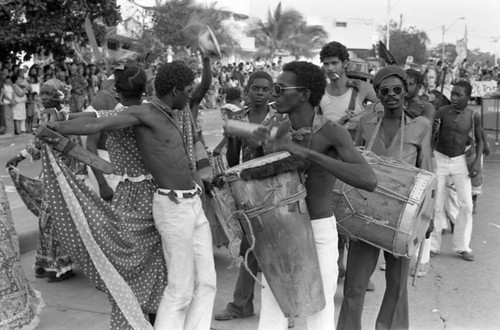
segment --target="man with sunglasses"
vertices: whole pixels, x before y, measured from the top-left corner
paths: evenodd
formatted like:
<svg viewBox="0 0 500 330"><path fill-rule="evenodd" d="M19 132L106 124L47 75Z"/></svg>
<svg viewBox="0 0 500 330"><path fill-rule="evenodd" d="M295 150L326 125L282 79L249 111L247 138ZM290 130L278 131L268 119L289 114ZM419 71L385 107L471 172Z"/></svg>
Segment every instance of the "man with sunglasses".
<svg viewBox="0 0 500 330"><path fill-rule="evenodd" d="M338 258L336 221L333 214L332 191L336 178L352 186L372 192L376 186L376 177L371 167L360 153L355 148L348 132L343 127L319 114L317 108L326 88L326 82L323 71L312 63L295 61L284 65L282 73L273 87L271 95L276 102L275 106L278 113L288 114L291 124L291 139L281 139L274 142L275 150L285 150L304 159L307 164L305 171L306 179L305 185L307 192L306 202L312 225L326 301L326 305L324 309L306 318L308 329L335 329L334 319L335 315L333 298L336 290L338 270L336 263L332 262ZM287 322L263 276L264 288L261 293L262 299L259 329L286 329ZM269 135L269 128L262 126L254 133L257 140L266 140Z"/></svg>
<svg viewBox="0 0 500 330"><path fill-rule="evenodd" d="M389 66L380 70L374 78L373 85L384 108L384 113L373 113L362 116L359 123L355 143L360 146L372 145L371 151L378 155L397 159L425 170L431 170L431 153L430 144L431 126L429 120L421 116L412 119L404 113L405 96L408 90L408 79L404 70L396 66ZM357 240L350 243L347 262L347 271L344 286L344 295L337 326L338 330L352 330L361 329L361 322L366 288L370 278L377 265L380 249L367 243ZM375 329L409 329L409 322L407 284L410 262L408 258L396 257L389 253L384 251L384 257L386 261L386 288L384 296L376 322Z"/></svg>

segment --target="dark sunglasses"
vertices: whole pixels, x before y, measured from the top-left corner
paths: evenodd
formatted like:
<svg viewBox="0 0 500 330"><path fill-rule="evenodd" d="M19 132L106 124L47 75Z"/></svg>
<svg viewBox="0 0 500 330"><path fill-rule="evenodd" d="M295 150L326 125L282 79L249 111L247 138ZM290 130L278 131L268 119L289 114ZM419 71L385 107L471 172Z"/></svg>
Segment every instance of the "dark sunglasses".
<svg viewBox="0 0 500 330"><path fill-rule="evenodd" d="M272 89L272 91L273 95L278 96L282 95L283 91L286 90L301 89L305 89L305 87L301 86L296 86L284 87L278 84L273 84Z"/></svg>
<svg viewBox="0 0 500 330"><path fill-rule="evenodd" d="M402 86L387 86L379 88L379 94L383 96L387 96L390 92L394 92L396 95L400 95L403 93L404 89Z"/></svg>

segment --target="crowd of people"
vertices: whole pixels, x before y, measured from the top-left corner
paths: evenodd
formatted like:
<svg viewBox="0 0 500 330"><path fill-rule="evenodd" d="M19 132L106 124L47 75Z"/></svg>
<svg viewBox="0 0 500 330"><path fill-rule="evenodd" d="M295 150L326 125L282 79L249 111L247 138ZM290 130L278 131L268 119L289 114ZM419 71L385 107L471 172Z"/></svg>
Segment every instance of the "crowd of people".
<svg viewBox="0 0 500 330"><path fill-rule="evenodd" d="M15 134L31 131L43 112L46 127L60 133L71 141L65 149L50 148L50 141L36 138L6 164L19 190L30 197L39 218L40 233L35 264L35 276L57 282L70 278L76 264L96 287L106 292L112 307L110 329L210 329L216 292L216 274L213 255L212 224L226 221L209 212L214 189L228 189L224 181L214 177L201 126L197 122L200 108L220 109L225 123L230 119L254 124L259 127L242 135L226 134L211 156L223 156L229 167L252 161L271 153L285 151L303 163L299 170L304 173L305 198L325 303L306 318L310 329L361 329L365 293L370 290L370 279L376 267L381 250L376 244L339 235L332 203L335 181L339 180L357 189L374 192L378 178L358 147L365 148L374 154L437 175L437 190L433 220L422 217L425 228L418 240L422 246L419 265L412 262L417 256L400 256L384 250L386 287L375 327L379 329L409 329L408 276L426 276L430 268L430 258L440 253L442 229L454 224L453 248L466 262L475 260L470 245L472 230L474 179L480 187L483 151L487 150L478 115L468 106L473 88L467 80L436 76L434 83L451 85L449 95L432 86L431 66L421 71L390 65L375 71L372 81L361 81L348 77L349 53L346 46L334 41L325 45L320 52L321 66L305 61L267 63L260 61L224 65L200 51L196 69L181 61L153 65L146 70L132 60L115 66L112 77L96 65L77 63L37 66L26 69L6 62L2 66L2 102L6 130ZM241 237L240 256L246 256L246 267L239 272L232 302L213 316L217 320L223 321L255 315L253 303L255 278L260 269L258 252L253 250L246 227L242 226L246 236ZM113 189L100 169L92 168L98 184L92 189L84 182L90 173L80 159L67 155L70 150L79 146L81 135L88 135L87 148L95 153L107 150L117 183ZM294 326L294 315L283 315L276 292L269 289L271 273L262 275L264 285L258 329L284 329ZM26 179L14 168L27 157L42 160L43 178L35 184L21 185ZM339 319L335 320L334 294L341 279L344 283ZM6 320L29 323L36 313L21 315L12 310ZM287 129L281 136L271 137L271 130ZM20 278L25 276L11 267L5 270ZM2 224L11 224L3 211Z"/></svg>

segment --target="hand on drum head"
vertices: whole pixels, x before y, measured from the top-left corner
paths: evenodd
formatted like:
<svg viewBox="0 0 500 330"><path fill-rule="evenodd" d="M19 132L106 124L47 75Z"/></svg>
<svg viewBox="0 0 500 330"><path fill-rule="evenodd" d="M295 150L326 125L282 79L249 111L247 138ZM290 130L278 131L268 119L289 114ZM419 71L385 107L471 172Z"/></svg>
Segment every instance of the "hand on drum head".
<svg viewBox="0 0 500 330"><path fill-rule="evenodd" d="M284 151L288 151L290 154L298 156L303 158L307 158L308 156L308 149L298 144L291 141L285 137L281 139L270 142L270 145L274 153L275 152Z"/></svg>

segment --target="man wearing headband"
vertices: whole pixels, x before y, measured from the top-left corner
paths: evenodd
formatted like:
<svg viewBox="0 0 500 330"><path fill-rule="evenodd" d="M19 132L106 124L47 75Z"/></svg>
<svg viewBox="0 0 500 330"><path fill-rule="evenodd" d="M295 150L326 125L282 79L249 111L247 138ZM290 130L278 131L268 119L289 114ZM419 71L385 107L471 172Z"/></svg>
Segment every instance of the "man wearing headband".
<svg viewBox="0 0 500 330"><path fill-rule="evenodd" d="M389 66L380 70L374 78L373 85L384 108L383 114L373 113L362 116L358 127L355 142L358 146L372 145L371 151L375 154L400 160L422 169L431 170L431 155L430 142L431 126L429 120L423 117L417 117L413 119L404 114L404 108L405 96L408 90L408 79L404 70L396 66ZM366 288L379 259L380 248L358 240L350 242L347 263L347 271L344 286L344 296L336 329L349 330L361 329L364 300ZM409 273L410 259L401 257L396 257L388 252L384 251L384 257L386 261L386 289L380 310L374 327L378 329L409 329L409 324L407 281Z"/></svg>
<svg viewBox="0 0 500 330"><path fill-rule="evenodd" d="M479 117L468 105L472 90L472 86L466 81L458 81L453 87L451 94L451 104L440 108L436 115L436 119L440 120L440 125L438 131L438 138L434 154L436 162L436 172L438 179L438 183L435 207L435 229L431 236L431 256L440 253L441 239L441 232L446 222L446 215L443 209L444 205L446 184L447 178L451 178L455 186L459 204L459 211L455 221L453 236L453 249L465 260L473 262L474 258L470 246L473 218L472 214L473 208L471 178L475 178L479 173L484 143L482 136L482 130ZM476 151L469 166L467 165L466 152L466 147L470 139L475 140Z"/></svg>

